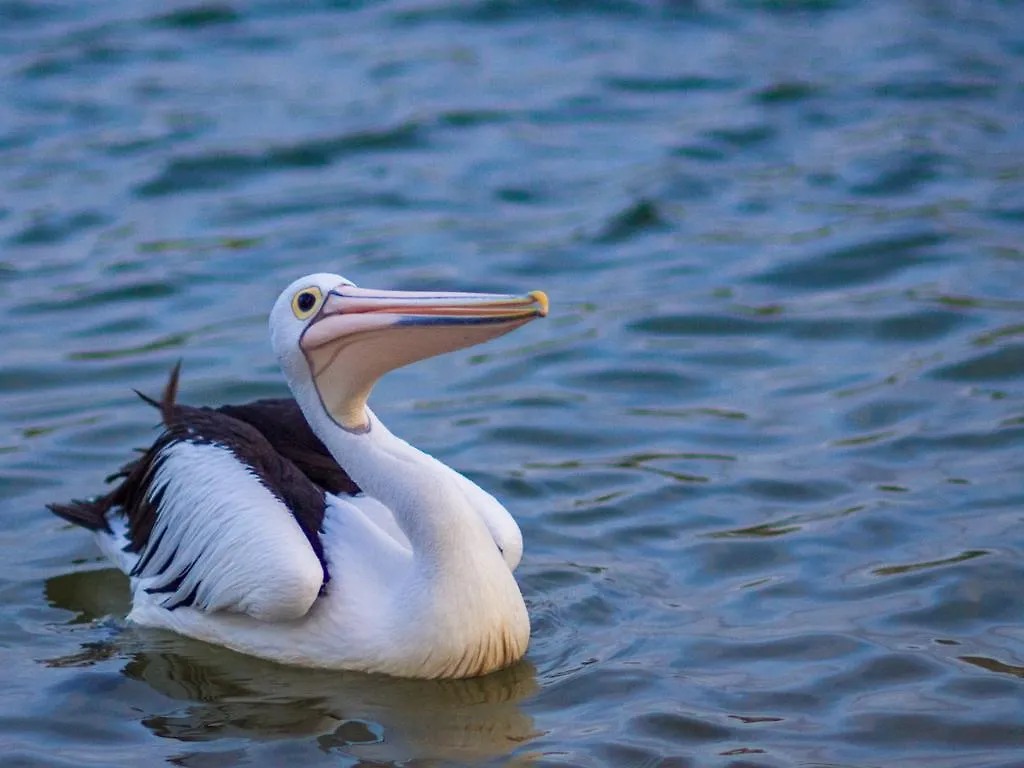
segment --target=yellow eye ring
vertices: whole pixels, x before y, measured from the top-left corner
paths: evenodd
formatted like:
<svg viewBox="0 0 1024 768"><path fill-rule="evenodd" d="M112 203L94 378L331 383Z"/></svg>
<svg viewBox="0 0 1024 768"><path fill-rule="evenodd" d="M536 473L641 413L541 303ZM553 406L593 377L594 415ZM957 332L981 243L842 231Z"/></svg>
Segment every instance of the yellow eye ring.
<svg viewBox="0 0 1024 768"><path fill-rule="evenodd" d="M296 292L292 299L291 306L293 313L298 320L305 320L312 316L321 306L323 297L320 289L314 285L303 289Z"/></svg>

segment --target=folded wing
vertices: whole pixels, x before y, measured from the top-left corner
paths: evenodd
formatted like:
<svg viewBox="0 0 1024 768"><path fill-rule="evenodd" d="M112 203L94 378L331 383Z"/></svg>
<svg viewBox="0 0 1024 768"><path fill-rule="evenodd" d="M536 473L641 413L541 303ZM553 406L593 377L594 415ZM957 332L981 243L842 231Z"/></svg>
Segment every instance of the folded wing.
<svg viewBox="0 0 1024 768"><path fill-rule="evenodd" d="M321 540L326 501L325 492L251 424L220 411L175 404L178 375L176 367L160 402L149 401L161 410L164 430L150 448L110 479L120 481L109 494L93 501L50 506L57 515L103 534L113 535L108 516L120 514L127 518L125 551L138 555L130 574L138 579L137 586L152 595L168 610L190 607L209 612L224 611L243 613L265 621L283 621L303 617L329 582L330 575Z"/></svg>
<svg viewBox="0 0 1024 768"><path fill-rule="evenodd" d="M292 462L314 483L330 493L352 495L360 493L360 489L329 452L310 427L297 402L291 398L263 399L244 404L220 406L216 411L247 423L257 429L280 454Z"/></svg>
<svg viewBox="0 0 1024 768"><path fill-rule="evenodd" d="M327 570L289 506L262 478L238 461L234 452L225 444L192 439L169 441L155 452L141 487L126 508L133 547L140 555L131 575L169 611L186 606L209 612L224 611L243 613L268 622L299 618L309 610L327 579Z"/></svg>

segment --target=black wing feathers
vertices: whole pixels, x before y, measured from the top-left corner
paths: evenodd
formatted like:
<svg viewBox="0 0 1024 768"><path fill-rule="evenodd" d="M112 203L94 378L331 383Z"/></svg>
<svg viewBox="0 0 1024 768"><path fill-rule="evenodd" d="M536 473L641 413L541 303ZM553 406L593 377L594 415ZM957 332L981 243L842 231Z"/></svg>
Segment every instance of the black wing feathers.
<svg viewBox="0 0 1024 768"><path fill-rule="evenodd" d="M310 480L330 493L354 495L361 492L359 487L336 461L310 427L297 403L291 398L257 400L248 404L220 406L216 411L247 423L258 429L280 454L294 463Z"/></svg>
<svg viewBox="0 0 1024 768"><path fill-rule="evenodd" d="M111 506L108 495L92 500L73 500L65 504L47 504L48 509L62 519L90 530L111 532L106 516Z"/></svg>

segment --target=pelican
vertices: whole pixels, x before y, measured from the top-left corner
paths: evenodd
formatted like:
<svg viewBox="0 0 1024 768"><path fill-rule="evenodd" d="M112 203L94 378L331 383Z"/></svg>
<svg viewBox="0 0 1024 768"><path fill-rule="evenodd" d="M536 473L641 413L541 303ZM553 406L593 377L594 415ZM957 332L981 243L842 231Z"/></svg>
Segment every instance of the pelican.
<svg viewBox="0 0 1024 768"><path fill-rule="evenodd" d="M450 678L479 676L518 661L526 651L531 627L523 598L513 575L523 552L522 535L513 518L496 499L461 474L391 433L366 404L373 385L384 373L416 361L491 340L548 313L548 298L539 290L523 296L478 293L387 291L361 288L339 275L318 273L295 280L277 299L268 318L272 345L294 399L266 400L217 408L194 408L176 402L180 365L173 370L160 402L140 395L161 411L162 433L144 454L107 479L118 483L106 496L49 507L60 517L93 531L101 551L131 578L131 623L173 631L250 655L298 666L379 672L401 677Z"/></svg>

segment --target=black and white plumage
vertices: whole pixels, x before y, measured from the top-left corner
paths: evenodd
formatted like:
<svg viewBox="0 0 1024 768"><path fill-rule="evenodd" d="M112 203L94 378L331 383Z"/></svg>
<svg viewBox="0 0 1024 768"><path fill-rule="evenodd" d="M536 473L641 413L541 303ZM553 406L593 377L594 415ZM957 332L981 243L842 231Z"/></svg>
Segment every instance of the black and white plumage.
<svg viewBox="0 0 1024 768"><path fill-rule="evenodd" d="M144 625L163 627L266 658L308 666L362 669L407 676L438 677L480 674L512 662L525 651L530 626L512 573L522 554L522 540L515 522L495 499L461 475L392 435L364 403L375 380L390 368L501 335L547 312L546 298L537 292L526 297L366 291L335 275L313 275L295 282L280 296L271 315L271 337L295 398L200 409L177 403L179 369L175 367L160 402L142 397L160 410L163 430L152 446L110 478L117 485L101 498L50 507L59 516L93 531L102 550L131 578L133 606L129 619Z"/></svg>
<svg viewBox="0 0 1024 768"><path fill-rule="evenodd" d="M353 496L360 491L311 430L293 399L271 399L217 408L190 407L176 403L180 366L175 367L160 402L141 396L160 411L163 430L152 446L107 480L119 480L113 491L95 500L49 506L52 511L73 523L114 535L110 510L119 510L125 521L124 555L137 555L129 574L146 581L145 590L169 610L192 605L205 611L230 610L274 621L303 615L331 579L320 536L329 493ZM245 561L270 573L246 572ZM230 569L223 566L230 560L240 561ZM311 554L320 568L314 569Z"/></svg>

